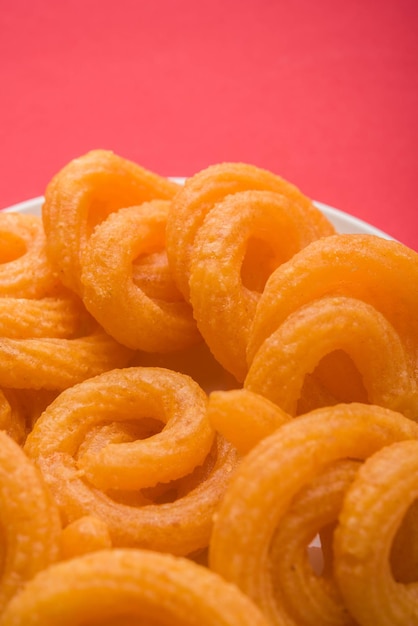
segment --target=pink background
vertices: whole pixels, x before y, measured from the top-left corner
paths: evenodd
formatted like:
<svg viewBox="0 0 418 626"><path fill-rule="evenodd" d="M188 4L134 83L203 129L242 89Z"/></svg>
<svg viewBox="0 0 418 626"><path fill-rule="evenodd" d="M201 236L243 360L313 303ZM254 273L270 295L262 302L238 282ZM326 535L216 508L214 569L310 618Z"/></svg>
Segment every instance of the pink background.
<svg viewBox="0 0 418 626"><path fill-rule="evenodd" d="M216 161L246 161L270 169L296 184L309 196L366 220L418 251L417 189L418 107L418 2L414 0L131 0L0 0L0 208L42 194L49 178L69 160L93 148L107 148L163 175L188 176Z"/></svg>

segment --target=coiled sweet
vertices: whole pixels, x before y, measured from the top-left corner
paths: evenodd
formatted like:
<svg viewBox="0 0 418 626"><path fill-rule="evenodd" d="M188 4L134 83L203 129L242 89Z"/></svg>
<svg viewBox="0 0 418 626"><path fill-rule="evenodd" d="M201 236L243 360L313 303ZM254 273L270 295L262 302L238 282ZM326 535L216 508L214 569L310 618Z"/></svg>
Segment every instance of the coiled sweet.
<svg viewBox="0 0 418 626"><path fill-rule="evenodd" d="M0 620L1 626L54 626L58 623L70 626L92 623L127 625L137 623L158 624L162 626L191 626L198 623L204 626L211 626L215 623L224 626L268 626L268 621L247 597L236 588L205 568L186 559L147 551L146 550L104 550L55 565L42 572L28 584L22 593L14 598Z"/></svg>
<svg viewBox="0 0 418 626"><path fill-rule="evenodd" d="M410 357L399 335L385 317L372 306L360 300L341 296L328 296L313 301L288 316L272 335L266 339L254 357L245 381L246 388L265 396L292 415L296 415L306 376L313 372L320 359L340 349L350 357L361 375L369 403L397 410L414 419L418 419L418 389Z"/></svg>
<svg viewBox="0 0 418 626"><path fill-rule="evenodd" d="M382 449L365 462L358 472L344 499L334 543L335 555L335 574L347 607L362 626L377 624L384 626L398 626L417 623L418 617L417 581L402 583L396 579L391 566L390 555L393 540L410 506L414 504L418 495L417 475L418 457L418 441L414 439L394 443ZM409 549L415 549L412 542Z"/></svg>
<svg viewBox="0 0 418 626"><path fill-rule="evenodd" d="M164 274L160 262L155 263L155 257L147 264L134 261L159 252L158 261L165 250L165 231L169 201L154 201L123 209L111 215L97 227L86 245L82 266L81 280L83 289L83 302L88 310L110 335L124 345L132 349L150 352L165 352L183 349L201 341L191 309L178 292L173 300L174 280L169 281L168 266ZM161 292L153 296L159 284ZM147 293L151 288L154 292Z"/></svg>
<svg viewBox="0 0 418 626"><path fill-rule="evenodd" d="M40 338L18 339L0 338L0 386L18 389L39 389L60 390L65 389L102 372L127 365L129 361L131 353L126 347L119 344L102 330L97 324L93 324L91 331L84 336L69 338Z"/></svg>
<svg viewBox="0 0 418 626"><path fill-rule="evenodd" d="M284 411L275 403L269 400L263 395L258 394L246 389L229 389L210 392L207 412L210 421L215 430L223 435L241 454L245 454L264 438L274 432L281 426L291 420L291 416Z"/></svg>
<svg viewBox="0 0 418 626"><path fill-rule="evenodd" d="M332 463L349 457L361 461L388 445L399 441L418 440L418 424L398 413L376 406L354 403L319 409L289 422L257 444L240 463L230 483L217 515L209 549L209 566L229 581L236 583L265 613L273 624L300 624L286 601L281 598L280 587L277 594L271 580L270 546L274 544L275 533L280 531L281 520L288 512L296 495ZM312 532L312 520L310 520L308 532ZM333 623L351 623L349 617L347 622L342 621ZM316 512L321 516L321 507Z"/></svg>
<svg viewBox="0 0 418 626"><path fill-rule="evenodd" d="M59 543L61 524L58 509L55 504L39 470L31 460L26 457L21 448L6 432L0 431L0 514L2 533L1 543L2 563L2 574L0 584L0 615L11 598L38 572L44 569L59 558Z"/></svg>
<svg viewBox="0 0 418 626"><path fill-rule="evenodd" d="M46 255L46 238L42 223L42 219L38 216L9 212L11 213L1 212L0 217L0 297L29 298L37 298L49 294L59 283L56 271Z"/></svg>
<svg viewBox="0 0 418 626"><path fill-rule="evenodd" d="M107 523L114 546L144 547L181 554L188 554L207 547L212 523L212 516L222 497L227 483L238 460L235 449L215 435L207 416L207 396L191 377L161 368L141 368L137 367L110 371L66 390L45 410L26 440L24 451L39 465L67 523L86 515L93 515Z"/></svg>
<svg viewBox="0 0 418 626"><path fill-rule="evenodd" d="M246 376L246 353L248 338L258 300L267 278L275 268L313 240L334 233L333 227L311 201L292 185L271 173L252 166L234 163L227 163L207 168L189 179L173 199L167 222L167 253L176 283L186 299L190 301L199 330L218 361L240 381Z"/></svg>
<svg viewBox="0 0 418 626"><path fill-rule="evenodd" d="M275 397L286 411L299 414L297 403L306 401L303 386L307 381L324 404L352 401L370 402L393 408L414 419L418 418L417 374L418 354L418 324L416 314L418 303L418 254L400 243L370 235L333 235L311 243L272 273L260 298L248 342L247 355L249 370L244 386L260 393L265 389L268 397Z"/></svg>
<svg viewBox="0 0 418 626"><path fill-rule="evenodd" d="M45 199L42 209L42 217L47 240L48 254L54 266L58 269L61 282L82 296L82 286L80 282L82 263L85 247L96 225L103 221L109 214L122 208L140 204L156 198L170 199L178 189L177 184L107 150L93 150L69 162L50 180L45 192Z"/></svg>
<svg viewBox="0 0 418 626"><path fill-rule="evenodd" d="M418 552L416 473L418 350L418 254L399 243L367 235L336 235L329 221L299 190L274 174L246 164L218 164L195 174L182 187L105 150L88 153L63 167L47 187L42 221L7 218L0 225L0 488L4 548L0 555L0 626L64 624L186 624L332 626L416 623L418 617L415 586Z"/></svg>

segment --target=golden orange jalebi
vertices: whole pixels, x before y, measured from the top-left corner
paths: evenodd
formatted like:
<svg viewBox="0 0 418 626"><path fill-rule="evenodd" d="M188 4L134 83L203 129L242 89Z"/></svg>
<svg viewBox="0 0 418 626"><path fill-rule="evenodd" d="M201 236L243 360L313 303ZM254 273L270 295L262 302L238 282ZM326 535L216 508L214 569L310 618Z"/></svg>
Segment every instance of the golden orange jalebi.
<svg viewBox="0 0 418 626"><path fill-rule="evenodd" d="M248 337L258 299L267 278L277 266L312 241L335 232L334 228L312 202L290 183L271 173L256 167L239 163L223 163L206 169L187 180L183 188L173 198L167 222L167 254L177 285L192 306L199 330L218 361L241 382L247 372L246 355Z"/></svg>
<svg viewBox="0 0 418 626"><path fill-rule="evenodd" d="M0 214L0 429L0 473L1 527L0 626L44 626L60 624L123 626L141 622L151 626L288 626L411 625L418 621L416 586L418 555L418 254L399 243L375 236L338 234L323 213L298 188L271 172L243 163L221 163L204 169L179 185L106 150L94 150L66 164L47 185L41 217Z"/></svg>
<svg viewBox="0 0 418 626"><path fill-rule="evenodd" d="M201 388L188 376L165 369L148 367L114 370L88 380L63 392L43 413L26 440L25 451L41 468L67 523L85 515L94 515L107 523L113 542L117 545L154 547L181 553L196 551L207 546L212 521L211 517L222 496L225 486L236 463L235 449L215 436L206 413L207 397Z"/></svg>
<svg viewBox="0 0 418 626"><path fill-rule="evenodd" d="M42 626L98 624L105 626L121 626L141 623L156 626L238 626L268 626L268 621L251 601L235 587L204 567L181 557L138 550L126 550L118 549L101 551L54 565L42 572L27 585L23 592L14 598L0 620L0 626Z"/></svg>
<svg viewBox="0 0 418 626"><path fill-rule="evenodd" d="M199 329L218 361L241 382L246 375L246 352L248 337L259 297L267 278L278 265L292 257L294 253L327 232L326 227L319 227L317 217L310 205L301 205L287 197L270 191L245 191L228 196L213 206L196 234L189 268L190 274L189 280L190 300Z"/></svg>
<svg viewBox="0 0 418 626"><path fill-rule="evenodd" d="M209 394L208 415L210 422L217 432L221 433L241 454L245 454L261 440L275 431L283 424L291 420L291 416L284 412L280 407L263 396L252 392L247 389L214 390Z"/></svg>
<svg viewBox="0 0 418 626"><path fill-rule="evenodd" d="M140 204L153 199L170 199L178 189L177 184L109 151L103 150L93 150L82 156L71 161L58 172L49 183L45 192L45 201L42 208L42 216L48 243L48 253L54 266L59 269L59 273L62 283L81 295L82 287L80 280L84 252L86 244L96 225L105 219L109 214L122 208Z"/></svg>
<svg viewBox="0 0 418 626"><path fill-rule="evenodd" d="M246 383L252 388L251 380L257 378L257 366L253 364L259 350L258 363L262 361L262 351L269 351L268 343L279 345L281 332L290 332L291 319L297 320L299 316L309 318L309 305L313 305L311 311L321 317L320 308L324 306L323 320L327 314L327 297L344 297L352 299L351 312L356 317L356 304L358 300L358 316L355 323L348 323L348 311L336 316L333 324L331 310L328 305L328 324L323 324L319 316L320 327L312 329L307 337L298 336L299 348L304 351L304 374L311 373L309 384L321 385L334 401L372 401L369 396L376 397L370 386L373 365L365 362L359 367L360 343L360 319L369 327L386 354L381 360L395 359L399 367L403 367L403 360L408 362L407 371L399 374L404 381L400 381L399 396L399 410L412 417L417 418L418 321L415 312L418 306L418 290L410 287L418 282L418 254L401 244L372 235L335 235L313 242L275 270L268 280L258 305L248 343L248 363L252 371ZM350 349L350 357L357 351L355 368L346 360L348 339L344 342L344 322L348 333L353 334L353 345ZM353 383L352 374L358 374L358 367L367 381ZM317 347L314 335L322 332L323 336ZM365 305L374 308L377 313L366 313ZM295 411L295 399L293 395L290 410ZM339 335L340 339L335 344L330 339ZM389 343L383 348L385 333ZM342 351L338 349L341 341L345 344ZM285 342L279 349L286 350ZM368 387L365 393L362 383ZM396 350L390 358L391 349ZM377 339L381 327L381 337ZM368 358L365 352L363 358Z"/></svg>
<svg viewBox="0 0 418 626"><path fill-rule="evenodd" d="M57 451L75 457L85 436L92 427L111 422L129 422L133 424L143 418L153 418L158 424L156 434L150 438L100 446L90 452L84 449L77 465L96 487L133 490L151 486L186 475L205 459L214 442L214 432L206 416L206 395L192 379L168 370L145 368L127 368L112 371L91 379L61 395L44 413L27 440L25 450L31 457L49 456Z"/></svg>
<svg viewBox="0 0 418 626"><path fill-rule="evenodd" d="M0 237L2 241L0 273L0 388L36 390L41 389L62 389L104 370L127 364L131 352L106 335L86 310L80 299L61 285L46 256L46 239L40 217L21 214L7 213L0 215Z"/></svg>
<svg viewBox="0 0 418 626"><path fill-rule="evenodd" d="M398 242L367 234L338 234L313 242L275 270L267 282L258 306L249 343L248 353L249 363L265 339L270 336L288 315L300 307L326 295L343 295L361 300L373 306L386 317L398 333L413 357L417 358L418 321L415 314L418 304L418 290L410 288L418 281L418 253Z"/></svg>
<svg viewBox="0 0 418 626"><path fill-rule="evenodd" d="M71 558L99 550L108 549L112 549L112 542L107 524L102 520L90 515L86 515L75 520L66 526L62 531L60 538L60 554L61 558L66 559Z"/></svg>
<svg viewBox="0 0 418 626"><path fill-rule="evenodd" d="M145 266L137 264L137 271L142 268L142 288L134 281L133 264L136 259L164 250L165 242L165 228L169 202L160 200L148 202L121 210L109 216L105 221L98 225L86 245L83 257L81 279L83 287L83 301L90 312L109 334L123 344L133 349L155 352L164 352L182 349L201 340L194 321L191 308L179 295L175 301L166 300L148 295L144 282ZM165 279L170 294L173 290ZM152 273L154 279L151 283L156 283L156 274Z"/></svg>
<svg viewBox="0 0 418 626"><path fill-rule="evenodd" d="M298 401L302 393L305 377L313 371L322 358L336 350L342 350L351 357L362 377L369 402L401 412L407 416L418 420L418 388L409 356L398 334L385 317L372 306L358 299L340 296L319 298L290 314L264 342L255 355L244 383L246 388L265 396L292 415L297 413Z"/></svg>
<svg viewBox="0 0 418 626"><path fill-rule="evenodd" d="M38 468L26 456L19 445L4 432L0 432L0 517L2 533L1 543L2 565L2 574L0 584L0 616L10 598L29 580L39 571L45 568L59 558L59 543L61 528L58 510Z"/></svg>
<svg viewBox="0 0 418 626"><path fill-rule="evenodd" d="M16 339L38 338L45 337L66 338L78 334L83 325L83 316L85 325L88 317L83 309L82 303L70 294L62 294L37 299L29 298L0 297L0 337L6 337Z"/></svg>
<svg viewBox="0 0 418 626"><path fill-rule="evenodd" d="M130 350L117 342L103 331L100 326L95 323L89 333L84 336L75 337L70 339L60 338L41 338L19 339L0 338L0 387L8 387L18 389L40 389L59 390L68 388L86 379L108 370L127 365L131 355Z"/></svg>
<svg viewBox="0 0 418 626"><path fill-rule="evenodd" d="M288 510L282 517L273 538L270 550L271 576L274 581L276 600L282 604L287 615L285 623L300 626L316 626L323 623L336 626L353 623L352 617L348 614L333 572L332 531L337 523L345 494L357 472L360 462L355 460L343 459L329 465L309 484L294 497ZM321 540L321 548L315 547L318 534ZM315 562L315 556L320 558L321 563Z"/></svg>
<svg viewBox="0 0 418 626"><path fill-rule="evenodd" d="M328 235L335 232L331 224L304 194L292 184L276 174L253 165L241 163L220 163L205 168L189 178L173 199L167 225L167 252L176 282L186 299L189 300L189 278L195 238L207 215L218 202L233 194L245 191L270 191L285 197L296 208L297 212L304 211L307 220L316 225L318 236Z"/></svg>
<svg viewBox="0 0 418 626"><path fill-rule="evenodd" d="M46 254L46 239L41 218L37 216L10 212L0 212L0 297L37 298L49 294L58 284L57 275L49 261Z"/></svg>
<svg viewBox="0 0 418 626"><path fill-rule="evenodd" d="M280 589L273 586L270 577L270 547L274 542L274 537L280 526L281 520L287 513L295 496L333 462L350 457L354 459L363 460L389 444L409 439L418 439L418 424L396 412L377 406L353 403L319 409L289 422L267 437L251 450L238 466L230 482L216 517L209 550L209 563L211 568L228 580L235 583L261 607L273 624L298 623L286 601L282 599ZM309 524L312 530L312 520Z"/></svg>
<svg viewBox="0 0 418 626"><path fill-rule="evenodd" d="M335 533L335 575L348 610L362 626L401 626L418 623L418 585L416 581L403 584L394 579L389 556L394 537L409 507L418 499L418 441L412 440L392 444L382 449L365 462L357 474L345 497Z"/></svg>

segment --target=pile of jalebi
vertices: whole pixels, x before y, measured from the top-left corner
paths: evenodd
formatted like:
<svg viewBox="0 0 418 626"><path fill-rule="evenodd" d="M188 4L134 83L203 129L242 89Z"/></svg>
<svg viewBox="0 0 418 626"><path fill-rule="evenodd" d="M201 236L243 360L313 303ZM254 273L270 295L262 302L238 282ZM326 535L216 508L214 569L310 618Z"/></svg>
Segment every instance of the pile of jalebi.
<svg viewBox="0 0 418 626"><path fill-rule="evenodd" d="M418 621L418 254L400 243L372 235L338 234L323 213L297 188L273 173L242 163L224 163L205 168L180 185L105 150L95 150L68 163L47 185L41 216L0 212L0 473L1 529L0 626L125 626L142 623L154 626L312 626L316 625L411 626Z"/></svg>

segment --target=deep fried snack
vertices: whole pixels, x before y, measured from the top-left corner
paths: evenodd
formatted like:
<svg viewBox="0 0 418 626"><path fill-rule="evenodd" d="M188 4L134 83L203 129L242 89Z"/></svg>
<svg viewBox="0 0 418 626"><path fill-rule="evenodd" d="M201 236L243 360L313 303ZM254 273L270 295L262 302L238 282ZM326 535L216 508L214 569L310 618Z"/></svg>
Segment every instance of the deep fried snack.
<svg viewBox="0 0 418 626"><path fill-rule="evenodd" d="M355 619L362 625L401 626L418 623L417 581L403 585L394 579L389 560L390 549L395 533L399 528L408 509L418 497L418 441L412 440L392 444L377 452L363 464L346 495L335 534L334 546L335 552L335 574L347 607Z"/></svg>
<svg viewBox="0 0 418 626"><path fill-rule="evenodd" d="M202 467L202 473L198 468L188 477L167 483L159 490L160 485L140 492L113 490L99 491L88 484L74 461L63 453L55 453L47 457L41 457L37 460L58 504L66 524L86 515L92 515L104 521L108 526L113 546L138 547L181 555L190 555L207 547L213 523L213 518L223 497L227 485L237 465L237 454L233 447L221 438L217 436L213 449Z"/></svg>
<svg viewBox="0 0 418 626"><path fill-rule="evenodd" d="M275 174L255 166L241 163L222 163L208 167L186 180L185 184L176 195L173 200L167 224L167 252L176 282L184 297L189 301L189 287L190 269L195 238L206 216L216 203L222 201L225 197L242 191L255 190L271 191L287 198L289 202L305 211L307 219L318 227L318 236L331 234L335 231L331 224L306 196L293 185Z"/></svg>
<svg viewBox="0 0 418 626"><path fill-rule="evenodd" d="M418 425L400 414L381 407L352 403L317 410L293 420L282 426L273 434L265 438L242 460L229 484L216 518L209 550L209 564L212 569L236 584L258 604L274 624L282 624L286 617L287 609L274 594L274 590L269 578L269 549L281 520L291 505L292 499L330 463L346 458L363 460L383 447L397 441L409 439L418 439Z"/></svg>
<svg viewBox="0 0 418 626"><path fill-rule="evenodd" d="M71 459L75 457L86 433L94 426L108 422L135 421L151 417L160 422L162 430L152 437L119 444L109 444L100 449L86 450L77 460L78 466L90 482L99 488L137 490L184 476L204 461L214 441L214 432L206 416L207 396L199 386L190 378L174 372L157 368L125 368L104 373L66 391L46 410L27 440L25 450L32 457L49 456L56 452L66 453Z"/></svg>
<svg viewBox="0 0 418 626"><path fill-rule="evenodd" d="M354 460L343 459L327 466L315 479L295 496L287 512L282 518L273 539L270 551L271 575L275 585L276 600L282 604L287 615L286 623L302 626L316 626L320 624L345 625L352 623L333 574L332 563L326 562L329 557L323 538L323 529L327 530L336 524L346 492L353 480L361 463ZM320 556L323 564L320 570L312 567L312 552L315 548L317 533L321 538Z"/></svg>
<svg viewBox="0 0 418 626"><path fill-rule="evenodd" d="M43 297L56 287L58 280L57 275L47 257L46 250L46 240L41 218L37 216L11 212L0 212L0 297L29 298Z"/></svg>
<svg viewBox="0 0 418 626"><path fill-rule="evenodd" d="M237 448L241 454L245 454L257 444L260 440L269 435L292 418L278 406L263 396L252 392L246 389L232 389L224 391L220 390L211 392L209 396L208 409L208 416L212 426Z"/></svg>
<svg viewBox="0 0 418 626"><path fill-rule="evenodd" d="M136 258L132 265L132 275L134 284L146 294L150 298L167 302L179 302L184 300L174 281L171 270L169 266L165 245L165 243L163 248L143 255ZM165 228L164 230L164 240L165 238Z"/></svg>
<svg viewBox="0 0 418 626"><path fill-rule="evenodd" d="M86 244L96 225L102 221L111 213L121 208L140 204L151 199L170 199L179 188L177 184L109 151L103 150L93 150L82 156L71 161L52 178L45 191L45 201L42 208L42 216L48 244L48 253L53 263L60 271L60 276L62 283L81 295L82 289L80 282L82 260Z"/></svg>
<svg viewBox="0 0 418 626"><path fill-rule="evenodd" d="M60 537L61 555L62 560L101 550L112 548L112 543L108 527L105 522L91 515L87 515L77 519L65 527L62 532Z"/></svg>
<svg viewBox="0 0 418 626"><path fill-rule="evenodd" d="M310 206L293 202L291 198L271 191L253 191L237 192L216 203L206 216L195 237L189 270L189 281L190 299L199 330L218 361L240 381L244 379L246 372L246 352L248 337L259 298L267 278L277 266L290 258L298 251L322 235L325 230Z"/></svg>
<svg viewBox="0 0 418 626"><path fill-rule="evenodd" d="M0 338L0 386L16 389L37 389L60 390L70 387L86 379L111 369L126 366L132 354L130 350L117 342L103 331L100 326L96 325L86 335L69 339L61 338L48 338L18 339Z"/></svg>
<svg viewBox="0 0 418 626"><path fill-rule="evenodd" d="M61 285L55 284L47 294L30 297L0 297L0 386L4 388L35 390L46 389L50 390L63 389L94 375L115 367L121 367L127 364L132 354L130 350L106 334L97 322L87 311L79 297ZM42 229L42 222L37 223Z"/></svg>
<svg viewBox="0 0 418 626"><path fill-rule="evenodd" d="M321 298L300 308L289 316L264 342L253 360L244 384L246 388L267 397L291 415L295 415L306 375L312 372L323 357L337 350L342 350L351 357L362 377L367 394L368 402L398 411L413 419L418 420L418 394L417 383L409 356L397 332L382 314L371 305L357 299L339 296Z"/></svg>
<svg viewBox="0 0 418 626"><path fill-rule="evenodd" d="M118 625L140 623L164 626L238 626L268 626L267 620L249 599L235 587L204 567L183 558L141 550L103 550L52 566L40 574L26 586L25 590L10 603L0 621L1 626L57 626L79 626L86 624Z"/></svg>
<svg viewBox="0 0 418 626"><path fill-rule="evenodd" d="M418 283L418 254L401 243L366 234L339 234L313 242L275 270L268 280L259 302L248 344L248 363L250 364L265 339L270 336L287 317L304 305L326 295L347 296L361 300L373 306L386 317L399 335L404 346L411 357L413 367L416 367L418 356L418 290L410 287Z"/></svg>
<svg viewBox="0 0 418 626"><path fill-rule="evenodd" d="M0 431L0 500L2 539L2 574L0 586L0 614L8 601L20 588L38 572L57 559L59 555L59 539L61 528L58 510L52 499L41 474L32 461L27 458L18 444L5 433Z"/></svg>
<svg viewBox="0 0 418 626"><path fill-rule="evenodd" d="M165 245L165 231L169 202L160 200L149 202L119 210L97 226L85 247L82 264L81 280L83 287L83 301L87 309L111 336L128 348L152 352L166 352L184 348L201 340L191 308L182 298L175 301L166 301L152 297L134 281L133 264L136 258L163 250Z"/></svg>
<svg viewBox="0 0 418 626"><path fill-rule="evenodd" d="M6 337L16 339L55 337L56 338L66 338L77 335L83 325L83 316L86 321L88 316L84 313L82 303L72 294L49 296L37 299L31 298L0 297L0 337Z"/></svg>
<svg viewBox="0 0 418 626"><path fill-rule="evenodd" d="M86 515L93 515L107 523L114 546L138 546L181 554L188 554L207 546L212 525L212 517L221 499L237 461L236 450L216 435L206 415L207 396L191 378L175 372L158 368L127 368L106 373L65 391L45 411L28 437L24 449L40 466L67 523ZM160 482L167 486L161 491Z"/></svg>

